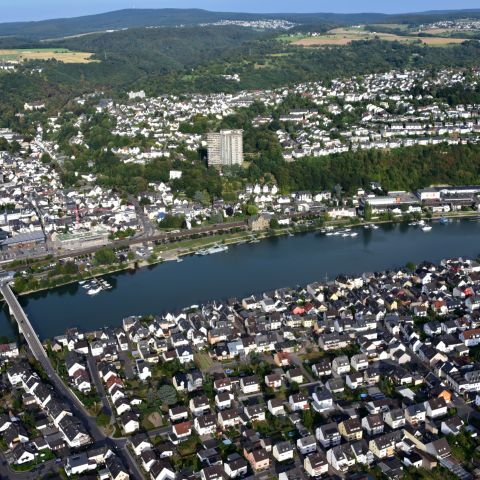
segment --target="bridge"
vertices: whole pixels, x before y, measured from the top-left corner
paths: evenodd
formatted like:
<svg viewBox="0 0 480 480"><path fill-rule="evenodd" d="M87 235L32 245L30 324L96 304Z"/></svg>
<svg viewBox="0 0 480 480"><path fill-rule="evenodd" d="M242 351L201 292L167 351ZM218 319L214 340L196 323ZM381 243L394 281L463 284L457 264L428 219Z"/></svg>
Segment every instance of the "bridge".
<svg viewBox="0 0 480 480"><path fill-rule="evenodd" d="M77 397L65 384L53 367L43 346L28 318L15 295L7 282L0 283L0 292L8 305L12 317L16 320L20 332L24 337L33 355L42 367L58 394L63 397L68 403L74 416L82 421L88 431L96 446L109 446L122 460L124 464L129 470L130 477L139 480L144 478L143 474L127 448L125 439L115 439L108 437L101 431L96 422L96 417L91 416Z"/></svg>

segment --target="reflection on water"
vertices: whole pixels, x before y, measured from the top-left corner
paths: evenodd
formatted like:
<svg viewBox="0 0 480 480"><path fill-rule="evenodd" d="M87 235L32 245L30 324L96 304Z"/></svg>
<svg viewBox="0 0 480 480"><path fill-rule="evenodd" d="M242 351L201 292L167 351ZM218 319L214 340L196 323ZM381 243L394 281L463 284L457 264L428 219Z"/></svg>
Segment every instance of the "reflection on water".
<svg viewBox="0 0 480 480"><path fill-rule="evenodd" d="M41 339L63 333L67 327L76 326L89 330L108 325L119 326L123 317L128 315L158 313L175 310L214 299L241 298L252 293L272 290L279 287L301 285L317 280L324 280L326 275L331 279L340 273L356 273L386 269L424 260L437 261L446 257L463 256L476 257L479 252L478 242L479 222L463 221L444 225L435 223L432 231L427 233L405 225L384 225L375 231L358 227L358 237L324 236L316 232L272 238L258 243L232 246L228 252L204 257L189 256L181 263L169 262L136 271L129 270L106 276L114 288L90 298L84 289L75 284L20 298ZM0 332L12 328L7 318L0 315Z"/></svg>

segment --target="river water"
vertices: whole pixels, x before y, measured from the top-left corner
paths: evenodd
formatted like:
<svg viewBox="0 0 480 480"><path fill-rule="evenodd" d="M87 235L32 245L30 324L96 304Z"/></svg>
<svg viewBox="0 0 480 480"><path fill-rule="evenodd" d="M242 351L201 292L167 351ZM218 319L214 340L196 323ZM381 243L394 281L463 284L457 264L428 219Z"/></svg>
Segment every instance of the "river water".
<svg viewBox="0 0 480 480"><path fill-rule="evenodd" d="M326 236L316 232L267 239L258 243L233 246L226 252L203 257L195 256L185 257L183 263L170 262L142 269L115 274L105 277L115 287L90 298L78 283L22 297L21 302L41 339L64 333L67 327L78 326L85 330L91 330L105 326L119 326L124 317L130 315L154 314L175 310L214 299L239 298L285 286L303 285L316 280L331 279L339 273L357 273L387 269L405 265L408 261L417 262L424 260L436 262L443 258L461 256L476 258L480 251L480 222L476 220L458 220L446 225L433 222L433 229L429 232L402 224L382 226L377 230L354 229L359 232L357 237ZM0 315L0 335L14 336L16 329L4 310Z"/></svg>

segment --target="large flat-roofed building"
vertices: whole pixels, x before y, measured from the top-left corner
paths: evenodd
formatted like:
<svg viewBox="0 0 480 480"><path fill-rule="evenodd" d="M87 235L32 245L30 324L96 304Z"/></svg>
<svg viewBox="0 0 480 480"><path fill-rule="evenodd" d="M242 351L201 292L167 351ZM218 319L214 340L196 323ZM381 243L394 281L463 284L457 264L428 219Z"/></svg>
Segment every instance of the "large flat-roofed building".
<svg viewBox="0 0 480 480"><path fill-rule="evenodd" d="M108 244L110 232L105 229L98 229L93 231L81 231L69 233L59 233L55 232L52 236L52 241L55 248L61 250L75 250L84 248L104 246Z"/></svg>
<svg viewBox="0 0 480 480"><path fill-rule="evenodd" d="M4 251L8 250L10 251L27 250L45 246L45 234L40 230L30 232L18 234L7 238L2 241L0 245L1 250Z"/></svg>
<svg viewBox="0 0 480 480"><path fill-rule="evenodd" d="M222 130L219 132L209 133L207 137L208 147L208 166L218 166L241 165L243 162L243 130Z"/></svg>

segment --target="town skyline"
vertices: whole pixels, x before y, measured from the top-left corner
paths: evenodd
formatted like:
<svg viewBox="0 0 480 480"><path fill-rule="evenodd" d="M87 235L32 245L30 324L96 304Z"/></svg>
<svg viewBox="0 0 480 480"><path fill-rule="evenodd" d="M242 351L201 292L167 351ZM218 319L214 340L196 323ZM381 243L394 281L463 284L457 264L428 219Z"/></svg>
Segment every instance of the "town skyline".
<svg viewBox="0 0 480 480"><path fill-rule="evenodd" d="M105 0L99 1L85 0L76 5L68 4L59 0L49 0L42 2L40 7L35 0L25 0L17 1L7 0L2 7L2 23L11 22L34 21L62 18L68 18L105 13L125 9L159 9L166 8L187 9L194 8L222 12L259 13L336 13L340 14L349 13L370 13L401 14L430 11L479 9L476 1L464 0L456 2L449 0L432 1L426 0L421 2L410 0L399 3L394 2L387 4L379 0L363 0L354 2L350 0L338 0L334 5L323 0L319 1L304 0L295 4L282 0L274 2L270 0L260 4L251 0L247 0L241 3L231 0L224 1L214 0L171 0L159 2L155 0Z"/></svg>

